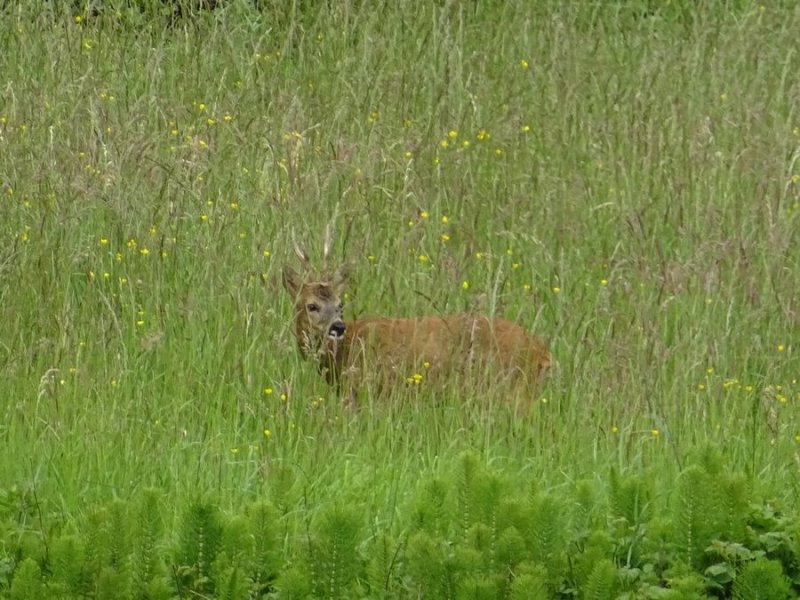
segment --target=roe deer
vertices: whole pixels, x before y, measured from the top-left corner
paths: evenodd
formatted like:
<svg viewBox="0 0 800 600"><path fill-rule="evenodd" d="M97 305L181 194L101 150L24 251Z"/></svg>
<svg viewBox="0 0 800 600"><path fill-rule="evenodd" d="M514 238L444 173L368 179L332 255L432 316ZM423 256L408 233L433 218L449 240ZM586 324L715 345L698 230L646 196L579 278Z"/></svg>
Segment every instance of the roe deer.
<svg viewBox="0 0 800 600"><path fill-rule="evenodd" d="M306 280L288 265L283 269L283 283L294 302L294 331L302 358L315 362L326 381L340 392L354 397L357 389L370 381L377 382L378 390L414 380L413 373L427 381L450 375L471 385L495 388L509 383L511 388L531 396L537 382L553 361L545 345L515 323L501 318L464 314L403 318L375 316L361 317L351 321L344 321L342 295L350 275L350 269L346 264L332 273ZM295 245L295 251L304 263L310 262L306 253Z"/></svg>

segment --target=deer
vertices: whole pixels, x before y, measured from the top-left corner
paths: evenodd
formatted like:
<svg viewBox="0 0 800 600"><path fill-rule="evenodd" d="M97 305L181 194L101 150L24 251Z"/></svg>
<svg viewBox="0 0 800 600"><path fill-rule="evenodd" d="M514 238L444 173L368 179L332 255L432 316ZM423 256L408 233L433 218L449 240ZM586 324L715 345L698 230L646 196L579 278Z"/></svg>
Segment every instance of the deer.
<svg viewBox="0 0 800 600"><path fill-rule="evenodd" d="M294 334L301 357L316 364L318 370L339 395L354 401L359 389L372 382L377 383L376 392L380 395L399 385L426 382L441 382L449 377L475 388L509 390L519 402L529 403L538 383L552 365L553 359L545 344L518 324L503 318L467 313L411 317L361 316L351 320L345 320L343 297L352 274L352 265L346 263L331 271L314 271L307 253L295 241L294 252L312 275L302 276L287 264L282 271L283 284L294 305ZM326 234L324 257L325 266L330 250L330 240Z"/></svg>

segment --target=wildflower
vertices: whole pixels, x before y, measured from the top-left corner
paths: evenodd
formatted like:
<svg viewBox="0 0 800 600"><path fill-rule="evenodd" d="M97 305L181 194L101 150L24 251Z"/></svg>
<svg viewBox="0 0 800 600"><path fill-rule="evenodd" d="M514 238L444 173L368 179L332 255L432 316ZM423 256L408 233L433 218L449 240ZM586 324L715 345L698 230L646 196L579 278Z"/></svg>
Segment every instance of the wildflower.
<svg viewBox="0 0 800 600"><path fill-rule="evenodd" d="M270 251L266 249L264 249L262 254L263 254L264 257L269 258L271 255Z"/></svg>
<svg viewBox="0 0 800 600"><path fill-rule="evenodd" d="M428 256L424 254L420 254L418 257L418 260L423 263L430 261Z"/></svg>
<svg viewBox="0 0 800 600"><path fill-rule="evenodd" d="M263 431L263 433L264 437L269 439L270 438L272 434L270 430L265 428Z"/></svg>
<svg viewBox="0 0 800 600"><path fill-rule="evenodd" d="M213 126L216 124L216 120L214 118L210 117L206 120L208 126Z"/></svg>
<svg viewBox="0 0 800 600"><path fill-rule="evenodd" d="M440 238L442 242L447 242L451 239L449 235L447 234L441 234Z"/></svg>
<svg viewBox="0 0 800 600"><path fill-rule="evenodd" d="M227 113L225 113L223 117L223 119L225 122L229 122L233 120L233 118L231 114Z"/></svg>
<svg viewBox="0 0 800 600"><path fill-rule="evenodd" d="M270 387L268 387L263 390L264 395L266 395L268 396L273 394L273 389Z"/></svg>
<svg viewBox="0 0 800 600"><path fill-rule="evenodd" d="M444 224L448 224L449 220L447 215L443 215L441 218L441 223Z"/></svg>
<svg viewBox="0 0 800 600"><path fill-rule="evenodd" d="M198 112L205 112L207 108L206 104L201 102L196 105Z"/></svg>
<svg viewBox="0 0 800 600"><path fill-rule="evenodd" d="M778 344L776 348L777 350L777 352L781 353L785 351L786 348L784 344Z"/></svg>
<svg viewBox="0 0 800 600"><path fill-rule="evenodd" d="M136 248L137 247L137 243L135 239L136 238L130 238L126 243L127 247L132 250Z"/></svg>
<svg viewBox="0 0 800 600"><path fill-rule="evenodd" d="M448 139L444 138L441 141L440 139L439 145L443 148L448 148L450 144L450 142Z"/></svg>
<svg viewBox="0 0 800 600"><path fill-rule="evenodd" d="M532 287L530 284L526 283L527 284L523 284L523 291L528 292L530 292L532 288Z"/></svg>
<svg viewBox="0 0 800 600"><path fill-rule="evenodd" d="M470 283L468 280L464 280L463 282L462 280L461 286L463 290L468 290L470 287Z"/></svg>
<svg viewBox="0 0 800 600"><path fill-rule="evenodd" d="M529 64L527 60L523 59L520 62L520 67L522 70L526 70L529 68Z"/></svg>
<svg viewBox="0 0 800 600"><path fill-rule="evenodd" d="M368 261L374 263L376 260L376 256L374 255L368 255L367 258Z"/></svg>
<svg viewBox="0 0 800 600"><path fill-rule="evenodd" d="M552 291L554 294L558 294L561 292L561 288L557 286L553 286L555 287L552 287Z"/></svg>
<svg viewBox="0 0 800 600"><path fill-rule="evenodd" d="M286 402L288 399L288 397L286 393L281 393L280 396L281 401Z"/></svg>
<svg viewBox="0 0 800 600"><path fill-rule="evenodd" d="M200 220L203 222L207 222L209 219L208 215L204 213L200 215Z"/></svg>
<svg viewBox="0 0 800 600"><path fill-rule="evenodd" d="M82 21L83 20L81 15L77 15L74 17L74 21L76 24L80 24Z"/></svg>
<svg viewBox="0 0 800 600"><path fill-rule="evenodd" d="M611 430L612 433L617 434L619 431L618 427L616 425L612 425Z"/></svg>
<svg viewBox="0 0 800 600"><path fill-rule="evenodd" d="M426 369L430 368L431 364L430 362L426 360L426 361L423 362L423 367Z"/></svg>
<svg viewBox="0 0 800 600"><path fill-rule="evenodd" d="M705 391L706 387L707 386L703 383L699 383L698 385L697 383L697 390L700 391Z"/></svg>
<svg viewBox="0 0 800 600"><path fill-rule="evenodd" d="M477 133L476 137L478 141L485 141L489 139L491 137L488 131L484 129L479 129L478 133Z"/></svg>
<svg viewBox="0 0 800 600"><path fill-rule="evenodd" d="M148 248L144 247L139 250L140 255L144 257L148 256L150 254L150 250Z"/></svg>
<svg viewBox="0 0 800 600"><path fill-rule="evenodd" d="M420 218L424 219L428 219L430 215L428 211L424 210L421 210L419 214Z"/></svg>
<svg viewBox="0 0 800 600"><path fill-rule="evenodd" d="M656 428L653 428L651 431L651 435L655 438L656 438L660 435L660 431Z"/></svg>
<svg viewBox="0 0 800 600"><path fill-rule="evenodd" d="M529 133L531 129L532 128L528 125L523 125L520 129L521 132L524 133Z"/></svg>
<svg viewBox="0 0 800 600"><path fill-rule="evenodd" d="M498 147L496 148L495 148L494 152L496 156L501 156L504 154L504 150L502 148Z"/></svg>
<svg viewBox="0 0 800 600"><path fill-rule="evenodd" d="M484 253L479 251L475 253L475 258L479 260L483 259L485 255L484 254Z"/></svg>
<svg viewBox="0 0 800 600"><path fill-rule="evenodd" d="M159 232L158 231L155 225L151 225L148 231L150 235L155 235Z"/></svg>
<svg viewBox="0 0 800 600"><path fill-rule="evenodd" d="M458 136L458 132L455 130L450 130L448 133L448 137L451 139L456 139Z"/></svg>
<svg viewBox="0 0 800 600"><path fill-rule="evenodd" d="M422 374L418 373L414 373L412 376L407 378L407 383L410 384L419 385L422 381L424 377Z"/></svg>
<svg viewBox="0 0 800 600"><path fill-rule="evenodd" d="M728 97L726 93L722 93L719 97L721 102L725 102L727 101Z"/></svg>
<svg viewBox="0 0 800 600"><path fill-rule="evenodd" d="M235 448L231 448L231 453L235 455L238 454L239 450L237 447L233 447Z"/></svg>
<svg viewBox="0 0 800 600"><path fill-rule="evenodd" d="M413 153L410 151L405 151L404 153L404 157L407 159L409 159L413 157Z"/></svg>
<svg viewBox="0 0 800 600"><path fill-rule="evenodd" d="M606 279L601 279L600 284L602 286L607 286L608 284L608 280Z"/></svg>

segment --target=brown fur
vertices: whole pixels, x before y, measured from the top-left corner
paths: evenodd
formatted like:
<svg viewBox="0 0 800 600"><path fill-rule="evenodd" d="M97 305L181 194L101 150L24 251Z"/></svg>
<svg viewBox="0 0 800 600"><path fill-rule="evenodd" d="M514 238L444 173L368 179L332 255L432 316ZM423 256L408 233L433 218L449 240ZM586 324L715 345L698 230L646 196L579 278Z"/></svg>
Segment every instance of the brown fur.
<svg viewBox="0 0 800 600"><path fill-rule="evenodd" d="M434 382L450 376L473 387L493 388L510 385L510 389L526 391L530 396L542 374L551 366L552 358L545 345L515 323L504 319L465 314L413 318L365 317L343 322L341 296L349 274L346 269L340 269L331 278L321 281L304 281L288 266L283 277L285 287L295 300L295 335L304 358L315 361L328 382L347 394L372 381L379 389L404 384L416 374L425 382ZM344 336L329 336L333 322L344 326Z"/></svg>

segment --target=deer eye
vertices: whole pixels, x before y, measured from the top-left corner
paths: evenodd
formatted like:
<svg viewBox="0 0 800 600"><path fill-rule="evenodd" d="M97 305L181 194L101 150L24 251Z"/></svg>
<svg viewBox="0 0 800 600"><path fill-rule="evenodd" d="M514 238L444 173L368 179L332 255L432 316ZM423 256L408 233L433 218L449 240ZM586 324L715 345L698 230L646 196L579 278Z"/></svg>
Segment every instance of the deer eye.
<svg viewBox="0 0 800 600"><path fill-rule="evenodd" d="M307 308L308 312L318 312L319 310L319 306L315 303L311 303L309 304L308 304L306 308Z"/></svg>

